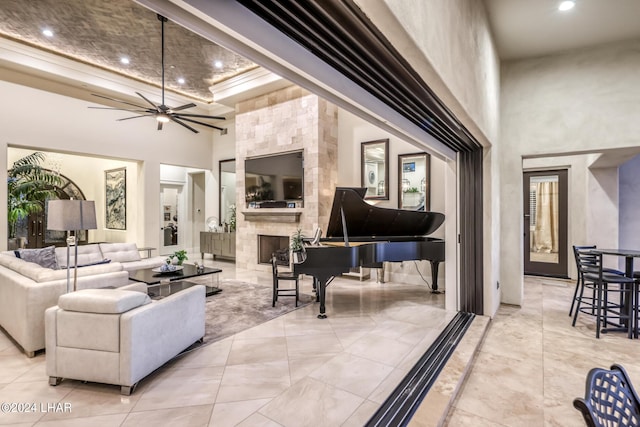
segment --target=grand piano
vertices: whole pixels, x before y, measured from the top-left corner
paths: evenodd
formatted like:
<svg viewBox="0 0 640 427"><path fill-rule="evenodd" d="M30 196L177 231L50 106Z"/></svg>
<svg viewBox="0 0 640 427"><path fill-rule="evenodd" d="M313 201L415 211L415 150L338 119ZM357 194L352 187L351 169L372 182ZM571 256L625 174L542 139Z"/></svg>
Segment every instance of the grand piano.
<svg viewBox="0 0 640 427"><path fill-rule="evenodd" d="M425 237L433 232L444 222L445 216L441 213L382 208L368 204L364 199L366 188L337 187L335 193L327 230L326 237L305 245L304 250L303 261L293 265L293 271L298 274L306 274L314 277L316 285L317 298L320 303L320 312L317 318L326 318L325 309L326 288L334 278L356 267L381 268L383 262L398 262L412 260L430 260L432 271L433 289L437 291L438 264L444 260L444 239Z"/></svg>

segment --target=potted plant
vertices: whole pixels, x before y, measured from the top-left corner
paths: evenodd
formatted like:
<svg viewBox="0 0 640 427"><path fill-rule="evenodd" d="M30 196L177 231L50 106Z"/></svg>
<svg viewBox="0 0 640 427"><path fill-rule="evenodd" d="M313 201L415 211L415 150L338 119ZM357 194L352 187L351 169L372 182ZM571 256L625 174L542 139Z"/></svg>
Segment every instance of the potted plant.
<svg viewBox="0 0 640 427"><path fill-rule="evenodd" d="M176 259L177 261L177 265L182 265L185 260L188 260L187 254L186 250L178 250L180 251L175 251L174 254L173 254L168 257L172 259L170 260Z"/></svg>
<svg viewBox="0 0 640 427"><path fill-rule="evenodd" d="M35 152L15 161L7 173L7 210L10 241L17 238L16 233L18 223L26 218L32 213L41 212L44 208L45 201L56 196L55 188L62 184L62 180L58 174L39 166L45 158L45 154L41 152Z"/></svg>
<svg viewBox="0 0 640 427"><path fill-rule="evenodd" d="M303 256L302 258L302 253L304 249L303 245L303 241L305 236L302 234L301 229L297 229L297 230L291 237L290 248L292 257L291 255L290 259L292 260L292 263L297 263L302 262Z"/></svg>

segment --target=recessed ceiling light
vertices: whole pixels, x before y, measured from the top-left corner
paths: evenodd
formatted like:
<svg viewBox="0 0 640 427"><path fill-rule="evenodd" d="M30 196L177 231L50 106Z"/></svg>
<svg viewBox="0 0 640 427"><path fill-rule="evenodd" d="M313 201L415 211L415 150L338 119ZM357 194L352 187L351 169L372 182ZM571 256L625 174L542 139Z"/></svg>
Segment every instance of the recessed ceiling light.
<svg viewBox="0 0 640 427"><path fill-rule="evenodd" d="M125 57L121 57L120 60L121 63L127 65L131 62L130 61L129 58Z"/></svg>
<svg viewBox="0 0 640 427"><path fill-rule="evenodd" d="M186 82L184 78L180 77L182 78L178 78L177 81L180 84L184 84Z"/></svg>
<svg viewBox="0 0 640 427"><path fill-rule="evenodd" d="M222 68L223 66L223 62L218 60L214 62L214 66L217 68Z"/></svg>
<svg viewBox="0 0 640 427"><path fill-rule="evenodd" d="M47 28L42 31L42 34L47 37L53 37L54 35L53 31L52 30Z"/></svg>
<svg viewBox="0 0 640 427"><path fill-rule="evenodd" d="M558 10L563 11L567 11L571 9L575 6L575 1L573 0L567 0L561 2L558 7Z"/></svg>

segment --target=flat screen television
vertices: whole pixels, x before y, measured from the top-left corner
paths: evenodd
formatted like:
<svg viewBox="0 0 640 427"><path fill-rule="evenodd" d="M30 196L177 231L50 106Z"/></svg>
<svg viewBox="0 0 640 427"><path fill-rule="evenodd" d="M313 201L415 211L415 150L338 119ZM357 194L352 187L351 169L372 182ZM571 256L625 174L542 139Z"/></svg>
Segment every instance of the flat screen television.
<svg viewBox="0 0 640 427"><path fill-rule="evenodd" d="M248 205L252 203L259 204L266 201L274 201L294 203L298 206L302 206L304 193L304 160L302 151L291 152L245 159L245 198Z"/></svg>

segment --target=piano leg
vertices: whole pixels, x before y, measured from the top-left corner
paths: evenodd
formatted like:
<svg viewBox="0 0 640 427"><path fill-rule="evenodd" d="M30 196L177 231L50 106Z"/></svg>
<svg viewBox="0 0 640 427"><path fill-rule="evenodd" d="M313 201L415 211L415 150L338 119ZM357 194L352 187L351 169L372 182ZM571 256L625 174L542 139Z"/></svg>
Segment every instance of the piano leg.
<svg viewBox="0 0 640 427"><path fill-rule="evenodd" d="M316 317L319 319L323 319L327 318L325 311L325 303L326 287L328 281L318 280L316 291L316 296L320 303L320 314Z"/></svg>
<svg viewBox="0 0 640 427"><path fill-rule="evenodd" d="M430 261L432 274L432 289L431 293L435 294L439 294L443 292L438 290L438 275L439 261Z"/></svg>

